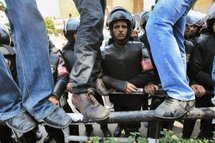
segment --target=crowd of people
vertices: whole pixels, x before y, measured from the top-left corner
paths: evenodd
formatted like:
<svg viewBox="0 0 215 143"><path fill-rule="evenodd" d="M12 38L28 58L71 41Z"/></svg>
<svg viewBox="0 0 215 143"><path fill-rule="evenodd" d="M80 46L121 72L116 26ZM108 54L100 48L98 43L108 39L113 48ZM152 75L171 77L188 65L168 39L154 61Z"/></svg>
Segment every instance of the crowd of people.
<svg viewBox="0 0 215 143"><path fill-rule="evenodd" d="M212 75L214 71L215 41L215 9L209 14L205 14L199 11L189 10L196 1L190 0L188 4L183 1L175 2L173 8L171 0L164 1L160 0L152 11L143 11L139 13L140 23L140 31L136 31L136 20L128 10L120 6L113 8L107 15L106 25L110 33L110 38L102 48L104 17L106 4L105 0L74 0L80 14L80 20L70 19L65 22L63 33L67 41L63 47L56 47L48 37L45 29L44 22L36 6L36 2L6 0L7 6L7 13L10 23L10 28L0 23L0 74L0 82L2 86L0 90L0 118L3 122L0 126L0 143L15 143L12 130L23 134L18 138L27 143L35 143L42 138L37 124L43 122L47 135L43 143L48 143L54 140L57 143L65 142L63 129L68 127L71 135L79 135L79 125L70 125L72 119L66 114L74 112L68 103L68 94L72 95L71 102L76 108L89 121L99 121L107 119L111 111L128 111L155 110L155 116L159 118L176 120L195 107L213 107L214 103L210 100L214 97L215 80ZM138 123L118 123L112 135L107 124L100 124L104 137L121 137L123 130L127 138L131 132L138 132L142 124ZM212 119L201 119L199 138L212 138L215 127L212 123ZM190 138L195 125L196 120L183 120L183 138ZM163 121L161 130L165 129L172 130L174 121ZM85 135L91 136L93 131L93 125L86 125ZM154 121L149 121L147 137L152 138L149 130L155 126ZM134 95L140 88L144 89L144 94ZM164 91L161 95L155 93L160 87ZM108 101L113 107L104 106L107 101L107 95L109 95ZM112 94L112 91L120 92L125 94ZM174 9L180 6L179 13ZM24 14L27 10L29 14ZM32 21L27 18L32 17ZM16 11L12 10L17 7Z"/></svg>

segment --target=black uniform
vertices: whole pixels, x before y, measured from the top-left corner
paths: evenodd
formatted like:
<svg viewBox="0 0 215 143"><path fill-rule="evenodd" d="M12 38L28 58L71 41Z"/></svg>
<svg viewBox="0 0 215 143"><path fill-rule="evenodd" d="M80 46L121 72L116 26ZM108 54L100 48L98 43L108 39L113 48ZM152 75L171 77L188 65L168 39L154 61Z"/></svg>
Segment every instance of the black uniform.
<svg viewBox="0 0 215 143"><path fill-rule="evenodd" d="M145 48L143 43L135 41L128 41L123 47L119 48L117 47L113 44L108 45L101 51L102 55L102 66L103 74L102 78L107 88L115 89L115 90L124 92L126 88L127 84L127 82L134 84L135 86L139 88L143 88L146 84L152 81L153 81L154 75L153 68L151 64L147 66L143 67L144 63L143 61L141 65L141 61L148 60L152 61L151 60L147 49ZM123 95L115 95L111 96L110 95L110 100L114 105L114 110L117 111L130 111L141 110L142 96L138 96L130 95L129 96ZM125 124L124 126L125 130L127 130L131 132L137 131L140 127L140 123L134 123L132 124Z"/></svg>
<svg viewBox="0 0 215 143"><path fill-rule="evenodd" d="M191 70L192 74L191 79L192 79L196 82L204 87L209 92L204 95L201 97L196 97L196 107L208 107L215 106L211 103L211 99L214 95L209 91L213 91L215 83L212 79L211 75L213 63L213 61L215 53L215 36L206 34L203 34L198 38L197 43L193 51L193 53L191 65ZM200 133L199 133L198 137L201 138L209 138L213 137L212 128L212 119L201 119ZM195 123L195 121L187 121L190 122L185 124L186 129L184 129L183 136L187 138L188 137L189 138L190 137L194 127Z"/></svg>

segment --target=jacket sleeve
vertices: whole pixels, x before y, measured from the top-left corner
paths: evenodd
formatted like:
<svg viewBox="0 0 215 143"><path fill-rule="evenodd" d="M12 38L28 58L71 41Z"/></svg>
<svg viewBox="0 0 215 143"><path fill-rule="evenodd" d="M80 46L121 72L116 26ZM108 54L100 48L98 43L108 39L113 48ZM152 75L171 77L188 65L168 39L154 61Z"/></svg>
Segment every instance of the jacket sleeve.
<svg viewBox="0 0 215 143"><path fill-rule="evenodd" d="M106 86L113 89L117 89L116 90L124 92L125 90L127 85L127 81L124 81L116 79L106 75L103 75L102 78L103 81Z"/></svg>
<svg viewBox="0 0 215 143"><path fill-rule="evenodd" d="M69 76L67 75L62 75L64 76L60 76L56 82L54 88L53 93L54 97L55 95L59 100L61 96L64 92L66 88L67 82L68 84Z"/></svg>
<svg viewBox="0 0 215 143"><path fill-rule="evenodd" d="M203 66L203 57L204 59L203 55L204 51L203 53L203 47L199 44L197 44L195 48L194 48L192 60L192 65L193 79L197 81L197 82L205 87L212 88L214 87L214 83L212 79L211 75L205 72L204 73Z"/></svg>
<svg viewBox="0 0 215 143"><path fill-rule="evenodd" d="M53 92L53 96L54 94L59 100L61 96L64 92L66 88L67 82L68 84L69 77L69 73L65 65L65 63L62 57L60 55L59 57L59 61L57 67L57 80L56 80Z"/></svg>
<svg viewBox="0 0 215 143"><path fill-rule="evenodd" d="M153 83L155 75L153 70L149 70L149 71L144 72L134 77L128 81L128 82L133 84L138 87L142 87L149 83Z"/></svg>

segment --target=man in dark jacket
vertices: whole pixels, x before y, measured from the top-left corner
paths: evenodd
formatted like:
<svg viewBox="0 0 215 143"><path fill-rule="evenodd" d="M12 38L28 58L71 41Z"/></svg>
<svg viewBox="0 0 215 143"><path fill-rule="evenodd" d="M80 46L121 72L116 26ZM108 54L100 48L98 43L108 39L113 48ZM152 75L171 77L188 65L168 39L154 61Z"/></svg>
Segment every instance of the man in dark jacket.
<svg viewBox="0 0 215 143"><path fill-rule="evenodd" d="M207 17L207 15L199 11L190 10L187 15L186 18L186 29L188 29L187 33L185 30L185 39L191 41L195 46L197 38L199 37L202 32L203 34L205 23L205 21Z"/></svg>
<svg viewBox="0 0 215 143"><path fill-rule="evenodd" d="M193 56L191 64L193 66L191 67L192 71L193 79L205 88L206 91L213 91L215 83L212 78L211 74L213 66L213 61L215 53L215 21L215 14L211 15L207 21L208 33L209 34L203 34L198 38L197 43L193 51ZM211 138L213 137L212 128L212 119L202 119L201 121L200 132L198 136L200 138ZM196 107L209 107L214 106L211 101L212 96L213 98L213 93L211 92L206 92L206 94L199 96L196 97Z"/></svg>
<svg viewBox="0 0 215 143"><path fill-rule="evenodd" d="M103 73L102 79L107 87L118 91L123 92L126 94L131 94L137 92L138 88L142 88L151 81L153 80L153 68L149 54L147 49L145 48L143 43L135 41L129 41L130 36L132 28L132 17L130 13L125 9L121 7L115 7L110 13L107 21L110 32L112 39L110 43L101 50L102 56L102 67ZM109 97L111 101L114 105L114 111L130 111L141 110L142 96L127 95L113 95ZM140 127L140 123L128 123L124 124L118 124L113 135L117 137L121 135L121 132L124 128L126 136L128 136L130 132L137 132Z"/></svg>
<svg viewBox="0 0 215 143"><path fill-rule="evenodd" d="M205 15L200 12L195 12L197 11L190 10L186 18L187 19L186 23L186 27L184 35L185 39L185 43L184 41L186 54L187 70L187 75L189 79L189 83L191 87L195 93L196 98L198 98L204 95L206 92L205 88L193 79L192 75L193 73L191 69L192 65L192 57L194 46L197 40L200 35L200 31L203 26L202 25L204 24L205 20ZM190 138L192 134L195 124L196 120L184 120L183 125L183 129L182 134L183 132L183 138Z"/></svg>

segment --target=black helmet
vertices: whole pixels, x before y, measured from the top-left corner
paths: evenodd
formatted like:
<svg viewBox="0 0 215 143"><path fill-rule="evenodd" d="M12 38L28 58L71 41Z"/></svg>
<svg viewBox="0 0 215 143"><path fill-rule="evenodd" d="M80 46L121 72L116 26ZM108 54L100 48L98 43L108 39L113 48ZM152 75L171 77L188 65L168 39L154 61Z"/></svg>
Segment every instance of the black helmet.
<svg viewBox="0 0 215 143"><path fill-rule="evenodd" d="M143 29L144 28L145 30L145 27L149 18L149 12L147 11L143 11L140 13L140 17L141 21L140 23Z"/></svg>
<svg viewBox="0 0 215 143"><path fill-rule="evenodd" d="M74 40L74 35L77 31L79 27L80 23L81 22L77 19L70 19L65 23L63 32L65 37L66 37L67 41L68 39L69 41Z"/></svg>
<svg viewBox="0 0 215 143"><path fill-rule="evenodd" d="M106 26L110 28L112 28L114 22L119 20L123 20L127 21L128 25L129 24L128 26L132 28L134 26L131 24L135 23L132 21L134 20L130 12L122 7L120 6L118 6L114 8L109 14L107 18Z"/></svg>
<svg viewBox="0 0 215 143"><path fill-rule="evenodd" d="M5 24L0 23L0 44L4 44L9 45L11 44L11 38L9 29L4 25Z"/></svg>

